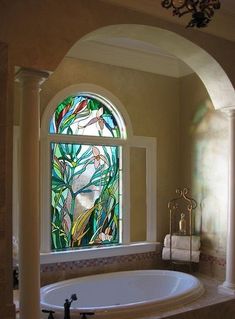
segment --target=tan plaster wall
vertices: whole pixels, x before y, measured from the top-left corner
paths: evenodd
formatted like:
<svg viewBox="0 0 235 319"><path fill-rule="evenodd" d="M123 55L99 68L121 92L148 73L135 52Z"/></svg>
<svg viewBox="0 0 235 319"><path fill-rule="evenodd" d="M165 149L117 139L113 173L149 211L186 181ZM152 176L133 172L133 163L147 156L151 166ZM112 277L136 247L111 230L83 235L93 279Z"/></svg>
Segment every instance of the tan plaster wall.
<svg viewBox="0 0 235 319"><path fill-rule="evenodd" d="M141 148L131 148L130 157L130 165L131 169L130 171L131 185L130 189L131 195L131 241L135 242L136 241L145 241L146 239L146 179L146 153L145 149Z"/></svg>
<svg viewBox="0 0 235 319"><path fill-rule="evenodd" d="M177 79L128 69L91 62L66 58L60 65L54 73L43 85L41 93L41 113L56 93L62 89L72 84L81 83L90 83L98 85L108 90L121 101L129 115L132 125L134 135L156 137L157 141L157 208L159 213L158 224L158 239L162 240L164 235L168 232L168 220L167 203L174 193L178 180L178 154L179 104L178 92L179 86ZM135 226L132 233L132 237L136 240L141 240L145 234L139 223L142 223L141 219ZM133 205L136 209L133 210L137 220L139 214L142 214L143 206L138 208L136 204L140 199L138 190L132 198ZM138 170L138 165L144 165L141 155L136 169ZM141 202L145 202L145 197L143 197Z"/></svg>
<svg viewBox="0 0 235 319"><path fill-rule="evenodd" d="M0 40L9 44L10 52L10 63L15 65L48 70L54 70L74 43L75 43L84 35L103 26L119 24L137 24L155 26L175 32L190 40L204 49L216 59L228 75L234 85L235 83L235 65L231 63L235 54L235 47L234 43L202 32L199 30L189 30L182 26L162 20L158 17L151 14L137 12L128 8L114 5L107 1L95 0L72 0L68 1L62 0L48 0L44 1L34 0L16 0L12 1L4 0L0 2L0 19L1 23L0 34Z"/></svg>
<svg viewBox="0 0 235 319"><path fill-rule="evenodd" d="M180 101L181 109L180 124L181 130L180 145L180 159L182 176L181 185L185 187L189 186L192 190L193 195L198 202L197 215L197 228L199 228L201 217L202 245L202 252L217 257L225 257L226 243L227 202L228 162L228 121L226 117L222 112L214 110L205 88L196 75L192 75L184 77L180 81Z"/></svg>

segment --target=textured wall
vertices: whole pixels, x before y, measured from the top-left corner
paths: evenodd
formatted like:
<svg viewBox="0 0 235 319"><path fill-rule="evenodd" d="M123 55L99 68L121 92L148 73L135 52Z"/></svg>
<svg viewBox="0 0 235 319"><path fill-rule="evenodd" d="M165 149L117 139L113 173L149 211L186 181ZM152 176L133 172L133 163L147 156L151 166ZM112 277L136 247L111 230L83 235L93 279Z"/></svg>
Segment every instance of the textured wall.
<svg viewBox="0 0 235 319"><path fill-rule="evenodd" d="M131 183L130 189L131 195L131 241L146 240L146 182L145 184L146 176L146 161L145 159L146 153L145 149L137 148L131 148L130 157L130 161L131 161L130 165L131 169L130 173Z"/></svg>
<svg viewBox="0 0 235 319"><path fill-rule="evenodd" d="M181 149L180 147L181 158L182 186L189 186L195 199L199 202L196 212L196 227L202 231L202 253L201 270L216 276L223 277L225 261L227 220L228 168L228 122L226 116L221 112L214 110L205 88L200 81L194 74L181 79L180 83L181 89L180 99L181 103Z"/></svg>

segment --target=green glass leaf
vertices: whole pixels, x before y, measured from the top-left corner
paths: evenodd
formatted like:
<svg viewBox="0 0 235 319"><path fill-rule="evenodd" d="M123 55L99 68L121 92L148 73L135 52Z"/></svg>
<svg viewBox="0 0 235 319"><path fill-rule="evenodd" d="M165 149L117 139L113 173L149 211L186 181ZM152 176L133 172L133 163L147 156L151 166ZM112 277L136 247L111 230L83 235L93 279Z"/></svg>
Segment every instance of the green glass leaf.
<svg viewBox="0 0 235 319"><path fill-rule="evenodd" d="M62 175L61 171L59 167L56 163L53 163L53 166L54 172L57 176L58 178L62 179Z"/></svg>
<svg viewBox="0 0 235 319"><path fill-rule="evenodd" d="M63 121L62 125L60 127L60 132L58 133L63 133L63 132L66 128L70 128L68 127L72 124L76 117L74 114L72 114L64 121Z"/></svg>
<svg viewBox="0 0 235 319"><path fill-rule="evenodd" d="M97 110L102 106L100 101L94 99L90 99L88 103L88 107L91 111L96 110Z"/></svg>
<svg viewBox="0 0 235 319"><path fill-rule="evenodd" d="M52 176L51 181L52 181L52 185L58 185L61 184L59 185L64 186L65 185L64 180L58 177L54 176Z"/></svg>
<svg viewBox="0 0 235 319"><path fill-rule="evenodd" d="M68 106L66 105L72 104L73 98L74 97L70 96L68 97L67 97L64 101L60 103L56 109L55 114L55 118L57 122L58 118L58 117L61 112L61 110L62 112L64 108Z"/></svg>

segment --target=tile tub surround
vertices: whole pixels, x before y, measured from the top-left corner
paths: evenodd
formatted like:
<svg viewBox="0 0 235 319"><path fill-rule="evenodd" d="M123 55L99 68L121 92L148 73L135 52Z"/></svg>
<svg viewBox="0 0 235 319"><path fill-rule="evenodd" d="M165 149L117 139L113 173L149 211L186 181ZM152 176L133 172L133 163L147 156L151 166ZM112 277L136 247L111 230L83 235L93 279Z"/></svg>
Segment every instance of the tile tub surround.
<svg viewBox="0 0 235 319"><path fill-rule="evenodd" d="M161 259L161 251L140 253L126 255L109 257L97 258L76 261L60 262L44 264L41 264L41 285L44 285L58 281L73 278L79 276L83 276L100 273L127 270L150 269L169 269L169 265ZM223 281L225 277L225 270L226 262L224 258L213 256L203 253L200 255L199 272L212 278Z"/></svg>
<svg viewBox="0 0 235 319"><path fill-rule="evenodd" d="M205 253L201 253L200 259L199 268L200 273L204 274L210 277L215 278L222 281L225 279L226 265L226 259L222 257L219 257L211 255Z"/></svg>
<svg viewBox="0 0 235 319"><path fill-rule="evenodd" d="M140 318L143 319L200 319L206 319L210 318L217 319L230 319L235 318L235 296L224 294L218 293L218 287L222 282L218 280L204 275L198 272L195 276L200 279L204 286L205 292L200 298L189 304L174 310L167 312L155 314L150 314L144 317Z"/></svg>
<svg viewBox="0 0 235 319"><path fill-rule="evenodd" d="M226 259L220 256L216 256L203 252L200 255L200 260L198 264L195 263L193 266L193 272L195 271L203 274L209 277L214 278L220 281L224 281L225 277L226 265ZM163 269L171 269L171 266L169 261L162 261L163 263ZM179 269L175 269L175 270L184 271L184 268L180 269L179 267ZM188 267L185 267L186 270L188 270Z"/></svg>
<svg viewBox="0 0 235 319"><path fill-rule="evenodd" d="M216 319L230 319L235 318L235 296L227 295L218 293L217 286L222 283L216 279L213 279L204 275L198 273L194 275L200 279L203 284L205 288L205 292L200 298L193 302L189 304L182 307L179 307L171 311L165 312L161 312L156 309L156 312L147 313L143 316L136 314L135 318L129 316L128 319L133 319L137 318L142 319L205 319L211 318ZM15 301L17 303L19 294L17 292L14 293ZM17 312L16 318L19 319L19 315ZM120 317L122 319L126 319L128 318Z"/></svg>
<svg viewBox="0 0 235 319"><path fill-rule="evenodd" d="M108 272L121 271L127 270L150 269L158 269L162 268L161 257L161 252L145 252L147 253L133 254L120 256L97 258L85 260L64 262L60 263L41 264L41 286L51 283L72 278L77 277Z"/></svg>

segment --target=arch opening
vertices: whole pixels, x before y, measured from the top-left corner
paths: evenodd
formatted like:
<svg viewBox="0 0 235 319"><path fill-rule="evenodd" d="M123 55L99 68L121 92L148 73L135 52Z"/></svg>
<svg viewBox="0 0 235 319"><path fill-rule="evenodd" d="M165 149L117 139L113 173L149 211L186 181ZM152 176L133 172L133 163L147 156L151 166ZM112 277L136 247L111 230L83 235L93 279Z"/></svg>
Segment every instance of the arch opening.
<svg viewBox="0 0 235 319"><path fill-rule="evenodd" d="M234 106L235 94L234 89L227 75L218 62L208 53L203 49L189 40L171 31L151 26L131 24L124 24L120 25L113 25L100 28L86 35L77 41L68 52L66 56L75 57L83 52L82 51L81 44L86 45L91 48L91 44L99 42L106 46L109 45L114 46L116 50L121 47L127 48L129 50L137 50L154 54L159 53L165 55L169 55L174 56L190 67L199 77L205 86L216 110L217 109L228 108Z"/></svg>

